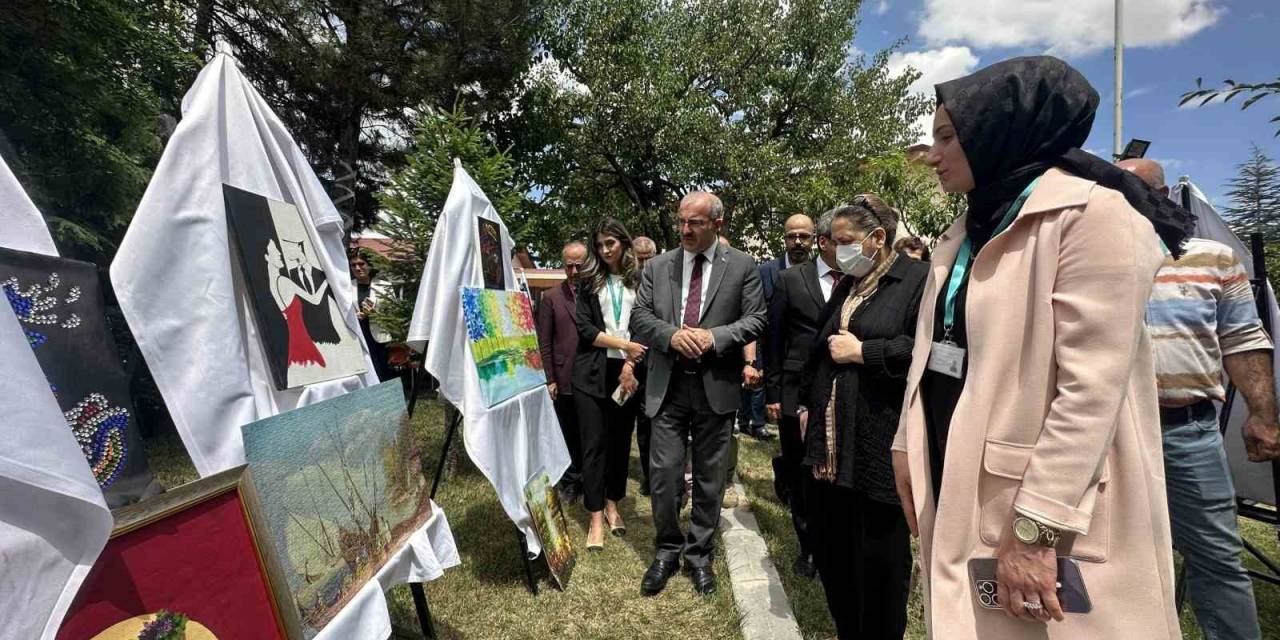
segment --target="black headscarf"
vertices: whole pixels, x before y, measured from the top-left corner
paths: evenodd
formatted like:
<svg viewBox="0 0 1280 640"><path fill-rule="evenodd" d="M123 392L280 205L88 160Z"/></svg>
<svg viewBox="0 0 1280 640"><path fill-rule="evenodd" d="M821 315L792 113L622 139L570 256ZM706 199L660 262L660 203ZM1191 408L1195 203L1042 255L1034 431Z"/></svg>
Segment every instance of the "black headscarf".
<svg viewBox="0 0 1280 640"><path fill-rule="evenodd" d="M974 176L976 186L968 195L967 233L979 247L989 239L1008 208L1028 184L1051 167L1057 167L1122 193L1131 206L1148 219L1175 257L1181 256L1181 246L1194 230L1195 216L1147 185L1141 178L1080 149L1089 135L1099 102L1098 94L1081 73L1063 61L1049 56L1015 58L997 63L968 76L935 86L937 98L947 109Z"/></svg>

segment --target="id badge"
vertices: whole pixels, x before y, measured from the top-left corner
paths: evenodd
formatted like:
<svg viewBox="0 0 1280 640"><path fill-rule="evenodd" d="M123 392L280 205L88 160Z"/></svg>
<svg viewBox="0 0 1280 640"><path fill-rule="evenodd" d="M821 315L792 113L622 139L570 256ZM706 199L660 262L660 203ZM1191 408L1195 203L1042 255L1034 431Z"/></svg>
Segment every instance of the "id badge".
<svg viewBox="0 0 1280 640"><path fill-rule="evenodd" d="M953 343L949 342L933 342L927 364L928 370L943 374L957 379L961 378L966 350Z"/></svg>

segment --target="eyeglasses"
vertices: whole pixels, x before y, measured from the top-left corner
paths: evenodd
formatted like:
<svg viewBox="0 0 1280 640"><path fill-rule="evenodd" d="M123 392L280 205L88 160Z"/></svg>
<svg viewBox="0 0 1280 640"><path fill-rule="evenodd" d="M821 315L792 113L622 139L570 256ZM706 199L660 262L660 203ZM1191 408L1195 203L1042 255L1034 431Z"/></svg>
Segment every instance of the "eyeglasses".
<svg viewBox="0 0 1280 640"><path fill-rule="evenodd" d="M711 224L711 221L706 219L685 219L683 218L677 221L677 228L682 228L686 226L695 231L700 230Z"/></svg>
<svg viewBox="0 0 1280 640"><path fill-rule="evenodd" d="M563 265L565 269L581 269L585 263L579 263L567 262Z"/></svg>
<svg viewBox="0 0 1280 640"><path fill-rule="evenodd" d="M804 232L795 232L791 233L784 234L784 240L791 242L808 242L813 240L814 236L813 234Z"/></svg>

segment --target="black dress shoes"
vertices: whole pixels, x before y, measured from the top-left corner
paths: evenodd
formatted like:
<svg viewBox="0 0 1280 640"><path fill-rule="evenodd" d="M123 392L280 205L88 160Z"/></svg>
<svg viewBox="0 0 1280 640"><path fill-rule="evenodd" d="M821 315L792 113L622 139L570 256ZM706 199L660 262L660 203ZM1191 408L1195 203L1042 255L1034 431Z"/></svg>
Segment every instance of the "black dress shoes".
<svg viewBox="0 0 1280 640"><path fill-rule="evenodd" d="M749 427L747 434L758 440L764 441L769 440L775 437L771 432L769 432L766 425L759 425L757 426Z"/></svg>
<svg viewBox="0 0 1280 640"><path fill-rule="evenodd" d="M641 584L641 593L645 596L652 596L662 592L670 578L677 570L679 566L678 561L656 558L644 574Z"/></svg>
<svg viewBox="0 0 1280 640"><path fill-rule="evenodd" d="M710 565L702 567L690 567L689 572L689 576L695 591L702 595L708 595L715 592L716 586L716 579Z"/></svg>

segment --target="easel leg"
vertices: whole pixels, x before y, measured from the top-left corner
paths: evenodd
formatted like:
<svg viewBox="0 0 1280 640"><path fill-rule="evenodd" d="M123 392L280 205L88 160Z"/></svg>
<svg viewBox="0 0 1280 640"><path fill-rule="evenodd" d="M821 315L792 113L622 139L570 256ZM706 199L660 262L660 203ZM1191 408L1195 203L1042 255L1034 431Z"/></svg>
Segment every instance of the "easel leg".
<svg viewBox="0 0 1280 640"><path fill-rule="evenodd" d="M449 421L444 441L433 480L430 494L430 498L434 500L438 490L439 485L442 479L452 440L461 420L461 412L454 411Z"/></svg>
<svg viewBox="0 0 1280 640"><path fill-rule="evenodd" d="M433 640L437 637L434 632L431 615L428 607L424 589L422 583L410 583L411 592L417 615L424 638L429 640Z"/></svg>
<svg viewBox="0 0 1280 640"><path fill-rule="evenodd" d="M418 397L417 383L419 375L416 368L408 367L407 374L409 377L409 396L407 408L407 413L411 418L414 414Z"/></svg>
<svg viewBox="0 0 1280 640"><path fill-rule="evenodd" d="M532 564L529 557L529 551L524 533L517 527L516 534L518 540L520 555L524 566L526 577L527 587L532 595L538 596L538 588L535 580L533 574Z"/></svg>

